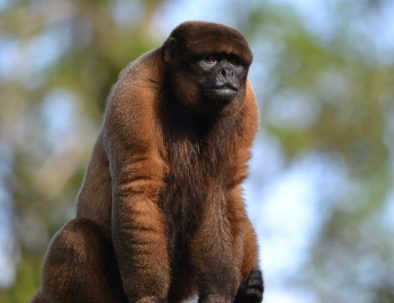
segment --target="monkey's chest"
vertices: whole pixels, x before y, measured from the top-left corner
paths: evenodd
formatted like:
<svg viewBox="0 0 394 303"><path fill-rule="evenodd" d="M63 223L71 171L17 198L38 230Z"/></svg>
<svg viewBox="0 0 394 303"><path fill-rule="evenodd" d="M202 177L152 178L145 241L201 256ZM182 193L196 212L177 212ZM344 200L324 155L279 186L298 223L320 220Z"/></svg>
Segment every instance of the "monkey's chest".
<svg viewBox="0 0 394 303"><path fill-rule="evenodd" d="M176 251L180 253L187 250L187 246L191 238L202 222L206 212L208 203L215 203L215 197L222 182L220 173L215 173L213 164L204 157L199 157L175 164L166 179L166 187L161 194L159 203L164 214L165 214L170 251Z"/></svg>
<svg viewBox="0 0 394 303"><path fill-rule="evenodd" d="M170 174L167 178L167 185L162 194L160 200L160 205L167 221L167 226L171 237L182 238L187 238L191 235L201 220L209 194L209 179L201 176L198 173L191 171L189 178L181 177Z"/></svg>
<svg viewBox="0 0 394 303"><path fill-rule="evenodd" d="M160 195L159 204L166 217L169 246L178 251L183 249L187 249L187 244L203 220L208 204L212 205L215 201L218 194L223 193L221 188L226 181L224 176L228 175L227 160L227 153L225 139L221 140L211 136L201 136L191 129L170 129L166 134L166 150L168 165L170 169L166 179L166 186Z"/></svg>

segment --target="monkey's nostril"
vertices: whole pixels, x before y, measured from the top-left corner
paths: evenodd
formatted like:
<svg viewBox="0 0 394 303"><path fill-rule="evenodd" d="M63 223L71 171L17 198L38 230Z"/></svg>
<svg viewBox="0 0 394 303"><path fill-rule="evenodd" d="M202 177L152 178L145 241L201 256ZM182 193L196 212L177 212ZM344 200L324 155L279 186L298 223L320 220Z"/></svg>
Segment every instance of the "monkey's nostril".
<svg viewBox="0 0 394 303"><path fill-rule="evenodd" d="M232 78L233 76L233 72L232 70L227 68L224 68L220 70L221 75L226 78Z"/></svg>

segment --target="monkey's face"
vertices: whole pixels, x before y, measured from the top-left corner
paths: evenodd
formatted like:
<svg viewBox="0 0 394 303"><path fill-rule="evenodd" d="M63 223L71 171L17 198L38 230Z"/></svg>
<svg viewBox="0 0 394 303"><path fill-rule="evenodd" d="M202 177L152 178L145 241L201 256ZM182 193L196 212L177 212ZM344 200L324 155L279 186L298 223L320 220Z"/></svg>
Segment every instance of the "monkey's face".
<svg viewBox="0 0 394 303"><path fill-rule="evenodd" d="M249 66L252 60L252 56L246 41L240 33L232 29L222 25L207 23L196 23L190 24L186 23L175 29L163 47L164 60L167 65L170 88L177 101L190 110L199 113L216 111L229 112L241 106L245 95L245 87Z"/></svg>
<svg viewBox="0 0 394 303"><path fill-rule="evenodd" d="M222 107L228 104L236 98L244 83L245 83L247 72L247 66L241 62L240 58L233 54L229 55L225 54L210 54L197 61L194 68L199 75L200 81L201 91L207 102L206 106L213 107Z"/></svg>

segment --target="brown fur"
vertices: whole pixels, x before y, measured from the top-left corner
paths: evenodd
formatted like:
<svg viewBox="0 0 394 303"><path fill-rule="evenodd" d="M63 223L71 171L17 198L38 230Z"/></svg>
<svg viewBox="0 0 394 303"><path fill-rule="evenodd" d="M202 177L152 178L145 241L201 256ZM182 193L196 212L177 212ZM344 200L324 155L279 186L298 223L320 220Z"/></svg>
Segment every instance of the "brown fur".
<svg viewBox="0 0 394 303"><path fill-rule="evenodd" d="M198 52L209 53L215 51L239 55L248 67L252 59L248 45L240 33L226 26L210 23L188 22L175 29L163 47L147 53L125 68L109 97L103 127L99 136L78 197L77 218L65 225L52 240L43 266L42 287L33 302L178 302L198 292L201 302L232 302L241 283L246 285L252 270L257 268L257 248L255 234L245 212L241 184L247 174L247 162L250 156L249 150L257 129L257 113L254 93L246 79L235 100L220 111L204 111L199 104L194 78L179 66L169 67L164 49L174 36L180 43L178 56L187 56ZM244 296L241 302L247 302Z"/></svg>

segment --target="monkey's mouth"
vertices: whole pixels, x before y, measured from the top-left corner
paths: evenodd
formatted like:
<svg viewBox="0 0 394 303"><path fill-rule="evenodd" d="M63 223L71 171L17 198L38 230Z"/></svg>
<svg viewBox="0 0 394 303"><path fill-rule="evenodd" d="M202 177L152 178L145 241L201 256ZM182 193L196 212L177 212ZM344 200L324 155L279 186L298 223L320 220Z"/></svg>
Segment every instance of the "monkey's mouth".
<svg viewBox="0 0 394 303"><path fill-rule="evenodd" d="M230 84L227 84L223 85L207 87L205 90L205 95L209 98L213 100L223 101L228 102L232 101L238 93L238 89L234 86Z"/></svg>
<svg viewBox="0 0 394 303"><path fill-rule="evenodd" d="M236 87L230 83L228 83L224 84L215 86L210 86L206 88L209 90L225 90L236 91L236 92L238 91L237 87Z"/></svg>

